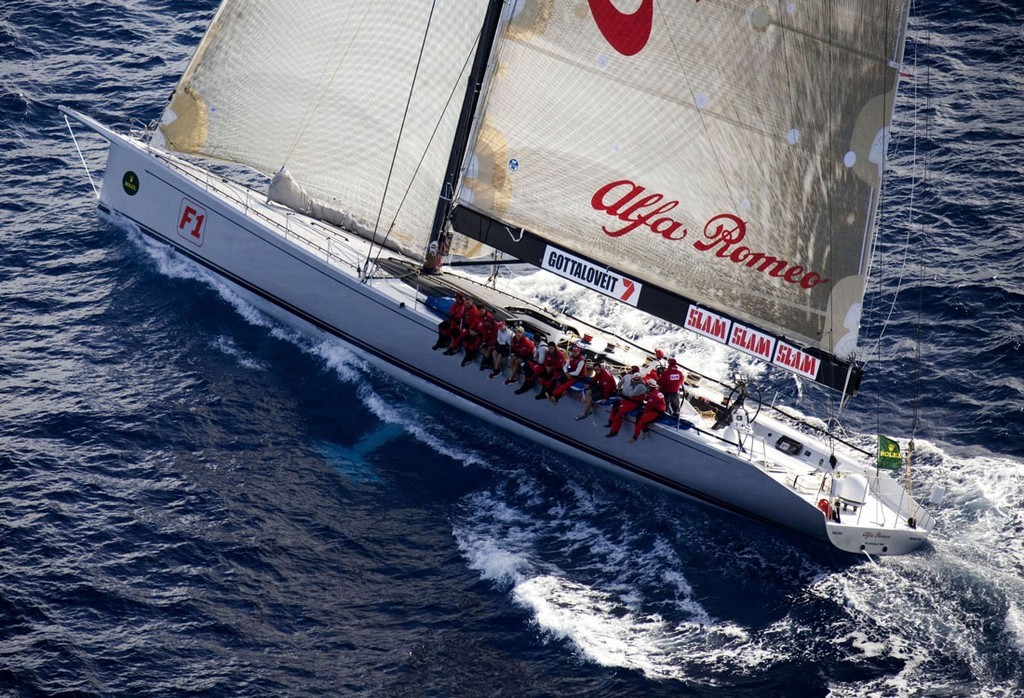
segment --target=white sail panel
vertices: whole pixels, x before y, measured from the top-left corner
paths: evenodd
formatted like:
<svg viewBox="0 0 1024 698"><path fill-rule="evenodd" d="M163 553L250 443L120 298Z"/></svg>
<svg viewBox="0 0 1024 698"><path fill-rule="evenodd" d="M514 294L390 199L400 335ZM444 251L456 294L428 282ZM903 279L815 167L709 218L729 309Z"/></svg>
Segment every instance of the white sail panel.
<svg viewBox="0 0 1024 698"><path fill-rule="evenodd" d="M431 0L409 0L400 4L362 0L308 0L285 2L254 0L225 0L168 105L158 137L168 149L245 164L271 176L284 166L309 195L343 210L371 228L376 224L386 186L387 196L378 228L386 232L397 212L396 230L389 239L402 247L422 253L447 162L470 61L485 11L486 0L438 0L431 16ZM407 103L429 21L429 32L408 112ZM398 137L402 137L393 171L389 170Z"/></svg>
<svg viewBox="0 0 1024 698"><path fill-rule="evenodd" d="M521 1L502 36L460 202L466 206L659 287L808 345L847 357L855 348L887 130L898 76L907 10L897 1L871 0L777 3L735 1L593 0L587 2Z"/></svg>

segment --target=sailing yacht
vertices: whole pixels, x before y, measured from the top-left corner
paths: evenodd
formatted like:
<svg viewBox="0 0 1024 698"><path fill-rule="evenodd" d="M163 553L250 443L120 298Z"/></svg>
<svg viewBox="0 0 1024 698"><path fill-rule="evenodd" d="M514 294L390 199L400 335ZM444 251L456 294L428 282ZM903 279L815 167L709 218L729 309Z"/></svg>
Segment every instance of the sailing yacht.
<svg viewBox="0 0 1024 698"><path fill-rule="evenodd" d="M224 0L158 121L143 131L114 129L64 106L63 114L110 143L98 208L219 275L262 312L315 337L336 337L381 371L442 401L577 460L626 474L727 511L811 536L854 554L891 555L911 552L928 538L935 520L885 468L885 460L764 406L746 383L726 384L690 365L680 412L651 422L640 441L606 437L609 403L582 420L576 400L535 400L505 382L432 348L452 300L460 293L508 324L624 372L653 358L639 345L485 282L471 267L482 258L536 267L838 392L844 401L857 394L863 369L856 342L876 223L889 127L901 66L909 2L871 0L790 4L740 0L409 0L398 5L370 0ZM909 479L909 459L894 457Z"/></svg>

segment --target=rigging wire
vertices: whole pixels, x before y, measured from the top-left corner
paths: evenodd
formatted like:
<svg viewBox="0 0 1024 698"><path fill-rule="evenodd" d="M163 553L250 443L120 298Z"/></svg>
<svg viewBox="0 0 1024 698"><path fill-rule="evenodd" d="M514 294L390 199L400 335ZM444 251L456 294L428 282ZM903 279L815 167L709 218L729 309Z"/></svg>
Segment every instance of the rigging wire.
<svg viewBox="0 0 1024 698"><path fill-rule="evenodd" d="M382 194L380 203L364 265L364 270L368 268L373 250L373 242L376 238L388 191L395 166L416 84L432 22L437 0L434 0L431 5L410 86L407 100L399 128L391 161Z"/></svg>
<svg viewBox="0 0 1024 698"><path fill-rule="evenodd" d="M367 4L366 8L355 29L350 36L349 41L336 64L330 77L324 85L323 79L329 65L325 63L318 80L318 98L307 106L307 110L297 130L291 145L284 159L282 167L286 166L324 100L342 67L345 63L350 50L359 35L374 4L372 1ZM340 33L328 55L334 55L337 47L342 38Z"/></svg>
<svg viewBox="0 0 1024 698"><path fill-rule="evenodd" d="M912 404L913 420L908 447L903 460L905 480L905 489L911 501L911 508L907 516L907 524L911 527L916 527L917 523L915 508L912 497L913 490L912 486L911 463L915 448L914 439L918 425L920 401L921 351L921 324L923 296L923 268L919 264L918 295L918 303L914 325L915 347L914 397ZM893 315L906 270L911 233L916 228L919 232L920 226L914 220L914 196L916 188L919 111L918 83L915 79L913 89L914 110L913 115L911 170L911 190L908 207L907 234L904 243L904 256L891 306L885 320L882 324L875 349L876 355L880 361L882 349L882 340ZM876 433L882 435L880 402L881 398L880 391L876 391ZM915 72L918 65L918 54L919 42L915 41L913 60ZM903 29L904 10L909 16L912 6L906 9L900 8L900 19ZM895 100L899 82L898 74L892 99ZM930 136L930 119L926 136ZM887 13L887 29L891 14ZM926 159L926 179L927 177L927 157ZM883 143L887 148L889 143Z"/></svg>
<svg viewBox="0 0 1024 698"><path fill-rule="evenodd" d="M912 414L911 436L908 446L905 471L907 492L912 494L911 467L911 460L914 454L916 433L919 423L921 392L921 323L923 310L924 268L923 262L918 262L918 280L917 311L915 325L915 359L914 392ZM925 108L926 115L925 138L926 143L931 143L931 108ZM925 191L927 192L928 177L931 156L930 152L925 155L924 162L924 175ZM929 102L931 93L930 84L930 63L926 68L925 100ZM929 46L931 39L930 32L926 34L926 41ZM914 519L908 519L908 524L914 526ZM917 48L915 43L915 70ZM920 233L920 223L917 229Z"/></svg>
<svg viewBox="0 0 1024 698"><path fill-rule="evenodd" d="M923 313L924 287L924 263L919 261L918 266L918 299L917 316L915 328L915 370L913 412L911 435L912 440L916 436L919 420L921 393L921 321ZM926 65L925 94L926 106L925 143L931 143L931 137L932 115L930 107L930 101L931 89L930 84L931 72L930 63ZM931 152L925 154L924 163L923 183L926 194L928 189ZM927 46L932 46L930 28L925 34L925 42ZM920 222L917 227L920 233Z"/></svg>
<svg viewBox="0 0 1024 698"><path fill-rule="evenodd" d="M879 233L884 215L886 200L883 194L885 173L883 164L883 170L880 174L878 193L879 198L876 218L874 224L875 229L872 243L869 269L878 267L878 256L880 252ZM874 391L874 402L875 434L882 435L881 414L881 391ZM881 324L878 337L872 352L876 358L876 363L880 365L882 357L882 347L881 340L885 332L886 321ZM885 162L889 144L885 135L884 126L885 92L883 84L882 108L883 112L883 153L882 162ZM880 271L873 275L877 280L880 295L884 286L882 277L888 268L886 265L881 265ZM890 12L886 12L885 32L888 36ZM885 64L881 69L884 76L885 70ZM898 91L898 75L895 87ZM916 133L912 141L916 145ZM901 271L896 285L902 277ZM895 307L895 296L892 303Z"/></svg>
<svg viewBox="0 0 1024 698"><path fill-rule="evenodd" d="M383 252L388 238L395 228L399 216L410 193L419 171L425 160L430 147L454 98L461 81L457 78L454 82L445 104L440 111L433 130L425 146L415 169L409 179L408 185L396 209L386 232L380 244L380 248L374 258L374 264L379 263L380 256ZM465 74L470 61L474 54L474 50L471 46L459 75L460 77ZM479 32L472 46L476 46L481 38Z"/></svg>
<svg viewBox="0 0 1024 698"><path fill-rule="evenodd" d="M834 391L827 391L827 401L828 429L826 433L832 466L834 473L836 460L835 453L836 431L837 427L835 398ZM829 278L835 278L834 263L834 218L833 197L827 197L828 245L829 252L827 264L829 269ZM833 5L828 2L825 20L827 28L827 75L834 75ZM829 79L829 91L828 128L827 132L830 139L834 137L835 128L834 117L838 100L836 93L837 80ZM830 313L826 320L825 331L830 335L829 344L830 350L834 348L834 314ZM825 169L831 179L828 191L835 191L836 179L836 170L834 166Z"/></svg>
<svg viewBox="0 0 1024 698"><path fill-rule="evenodd" d="M100 193L92 177L91 172L86 162L83 154L78 142L74 131L65 112L64 117L65 122L70 133L74 144L87 175L97 200L100 200Z"/></svg>
<svg viewBox="0 0 1024 698"><path fill-rule="evenodd" d="M905 462L906 491L912 494L911 460L914 454L916 433L919 424L921 391L921 325L923 310L924 269L923 262L918 262L918 281L917 307L914 331L915 337L915 366L912 411L911 435ZM929 62L926 66L926 81L925 88L926 110L925 143L931 143L931 120L930 97L931 93L930 82L931 73ZM925 192L927 192L928 177L931 154L929 150L924 159L924 176ZM926 31L925 40L927 45L931 45L930 31ZM917 45L915 41L915 73L917 66ZM908 517L908 525L915 526L915 519ZM919 233L922 231L918 222L917 227ZM915 82L915 102L916 100L916 80ZM917 142L915 138L915 156Z"/></svg>
<svg viewBox="0 0 1024 698"><path fill-rule="evenodd" d="M917 183L916 176L919 113L920 109L919 103L918 84L915 79L913 87L914 115L914 123L912 131L911 183L908 204L908 220L907 231L904 243L904 254L891 304L885 319L881 324L880 332L877 341L879 345L884 337L896 307L908 261L910 246L910 239L914 221L916 187ZM918 61L918 47L915 41L914 54L915 75Z"/></svg>
<svg viewBox="0 0 1024 698"><path fill-rule="evenodd" d="M893 314L906 268L910 242L910 230L913 219L917 181L916 177L917 147L917 128L919 121L919 110L917 94L918 85L915 79L913 90L913 105L912 115L913 127L910 134L911 142L911 175L908 211L908 225L903 247L904 255L900 270L897 276L897 288L885 320L879 324L879 334L874 341L874 345L864 351L864 355L880 357L880 343L885 334L890 320ZM863 316L874 314L876 306L881 306L882 276L888 267L884 267L882 271L869 276L875 280L878 292L869 298L865 292L865 305L870 307ZM903 146L903 134L893 134L890 127L890 133L887 139L887 150L900 151ZM876 235L869 254L870 260L869 269L878 268L878 236ZM915 41L913 63L915 67L915 77L917 72L917 45ZM880 220L883 214L882 199L879 203L878 219ZM909 14L913 15L914 11L912 2ZM878 223L876 229L882 226Z"/></svg>
<svg viewBox="0 0 1024 698"><path fill-rule="evenodd" d="M908 196L906 233L903 243L903 258L896 279L896 288L893 292L891 303L884 319L881 323L879 333L871 353L875 355L876 361L880 362L882 355L882 342L886 335L895 310L907 270L912 233L917 225L915 220L917 188L917 171L920 115L919 82L914 79L912 91L913 108L912 112L913 126L911 130L910 191ZM917 359L916 363L918 375L920 370L920 325L921 309L919 304L915 327ZM875 395L876 407L875 412L877 433L882 434L880 419L881 411L880 406L881 396L877 390ZM919 398L919 388L915 387L914 410L914 426L912 432L916 432L916 427ZM918 50L919 42L915 41L913 57L914 72L916 76L919 62ZM882 202L879 201L879 218L881 218ZM881 278L879 280L879 296L882 290ZM878 254L877 245L875 245L874 256ZM912 13L913 4L907 14Z"/></svg>

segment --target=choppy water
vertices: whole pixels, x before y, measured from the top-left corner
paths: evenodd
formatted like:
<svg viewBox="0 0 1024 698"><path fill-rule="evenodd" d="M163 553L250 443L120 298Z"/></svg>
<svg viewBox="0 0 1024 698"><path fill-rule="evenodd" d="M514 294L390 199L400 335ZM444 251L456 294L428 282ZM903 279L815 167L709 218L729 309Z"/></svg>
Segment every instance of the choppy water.
<svg viewBox="0 0 1024 698"><path fill-rule="evenodd" d="M916 7L884 213L879 282L869 297L867 324L892 314L863 390L845 420L854 438L869 439L877 431L917 439L916 481L947 486L933 545L918 554L870 565L540 451L382 379L340 345L311 343L267 322L199 269L97 216L90 187L56 106L65 103L108 122L154 119L214 9L212 3L49 3L27 0L0 9L0 512L0 695L712 695L1019 695L1024 689L1024 435L1024 270L1023 126L1024 12L1011 2L934 2ZM610 316L622 332L659 333L665 328L574 295L570 311ZM680 333L657 340L726 371L737 359ZM798 385L798 409L817 415L825 397ZM914 412L916 328L923 340L919 408ZM104 150L91 139L81 142L89 166L102 167ZM761 376L769 389L792 392L792 378ZM878 404L901 406L884 426L875 421Z"/></svg>

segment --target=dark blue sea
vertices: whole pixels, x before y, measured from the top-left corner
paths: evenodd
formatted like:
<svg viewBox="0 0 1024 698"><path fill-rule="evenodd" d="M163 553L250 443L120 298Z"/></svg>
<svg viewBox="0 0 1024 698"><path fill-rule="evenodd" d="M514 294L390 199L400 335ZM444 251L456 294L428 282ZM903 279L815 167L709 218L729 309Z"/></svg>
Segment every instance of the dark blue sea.
<svg viewBox="0 0 1024 698"><path fill-rule="evenodd" d="M532 446L384 379L343 346L306 340L269 321L196 266L99 216L88 177L56 105L67 104L112 125L156 119L215 9L214 1L65 2L18 0L0 9L0 696L1014 696L1024 694L1024 44L1024 10L1016 0L916 2L895 125L874 281L867 297L863 345L872 349L862 393L841 417L852 439L869 445L877 432L915 443L914 491L926 499L932 484L946 487L932 542L915 555L871 563L689 502ZM828 415L829 396L675 333L653 321L606 309L616 330L728 369L753 371L768 393L812 418ZM601 312L573 290L554 289L552 297L580 315ZM97 138L81 138L84 161L97 177L106 155Z"/></svg>

